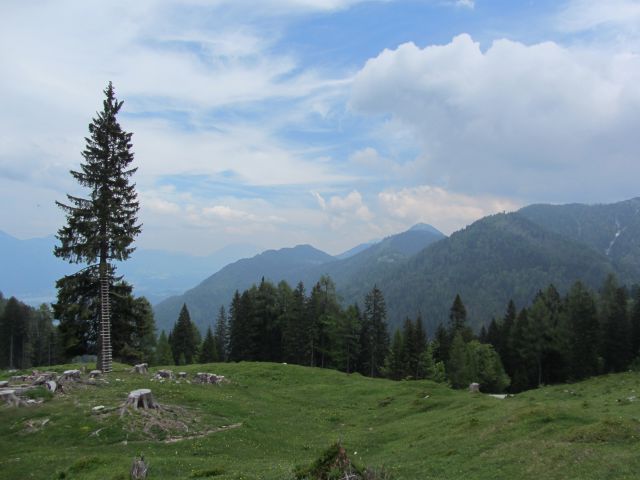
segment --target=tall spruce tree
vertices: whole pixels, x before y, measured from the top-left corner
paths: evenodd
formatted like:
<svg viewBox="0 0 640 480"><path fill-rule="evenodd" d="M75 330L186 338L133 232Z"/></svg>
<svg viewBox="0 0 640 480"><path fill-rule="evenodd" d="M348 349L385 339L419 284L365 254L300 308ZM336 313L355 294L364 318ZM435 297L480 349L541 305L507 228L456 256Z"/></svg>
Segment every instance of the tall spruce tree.
<svg viewBox="0 0 640 480"><path fill-rule="evenodd" d="M449 333L451 340L458 332L462 335L464 340L467 342L473 338L473 334L471 330L467 325L467 312L459 294L457 294L450 309L449 320Z"/></svg>
<svg viewBox="0 0 640 480"><path fill-rule="evenodd" d="M229 333L227 315L224 306L221 306L217 316L214 336L216 345L216 350L220 361L228 361L229 347Z"/></svg>
<svg viewBox="0 0 640 480"><path fill-rule="evenodd" d="M202 344L199 355L199 363L210 363L219 361L219 355L214 337L210 326L209 326Z"/></svg>
<svg viewBox="0 0 640 480"><path fill-rule="evenodd" d="M2 358L0 358L0 367L19 368L27 368L31 366L29 355L30 351L29 338L29 322L30 310L28 306L19 301L15 297L11 297L8 301L4 310L3 314L0 318L0 350L2 354Z"/></svg>
<svg viewBox="0 0 640 480"><path fill-rule="evenodd" d="M176 365L193 364L196 357L199 345L199 336L194 325L191 321L189 312L185 303L183 305L177 321L173 329L169 340Z"/></svg>
<svg viewBox="0 0 640 480"><path fill-rule="evenodd" d="M123 130L116 118L124 102L116 100L113 86L110 81L104 92L103 110L89 124L89 137L85 138L86 146L82 154L84 160L79 171L70 171L73 178L82 186L90 190L87 198L67 195L68 203L55 202L65 212L67 224L59 230L57 235L60 245L55 247L54 254L72 263L87 263L89 271L99 278L100 312L98 367L106 373L112 370L111 322L110 317L111 306L110 286L113 281L113 267L109 262L126 260L134 250L132 243L141 230L137 217L139 208L135 185L129 181L137 169L130 167L133 157L131 138L132 134Z"/></svg>
<svg viewBox="0 0 640 480"><path fill-rule="evenodd" d="M627 367L633 358L632 347L632 330L627 311L627 297L626 290L618 285L617 281L613 275L609 275L605 281L600 294L601 344L601 352L604 362L605 371L614 372L621 372Z"/></svg>
<svg viewBox="0 0 640 480"><path fill-rule="evenodd" d="M169 365L175 363L173 357L170 343L166 334L163 329L158 339L157 344L155 355L155 365Z"/></svg>
<svg viewBox="0 0 640 480"><path fill-rule="evenodd" d="M372 377L378 376L386 358L389 346L389 337L386 320L387 317L386 306L382 292L376 285L365 297L362 327L362 344L361 361L365 373Z"/></svg>
<svg viewBox="0 0 640 480"><path fill-rule="evenodd" d="M282 314L281 320L283 331L283 359L288 362L300 364L305 364L309 363L307 360L310 356L308 348L310 344L310 336L306 321L310 318L307 314L305 288L303 282L299 282L292 294L288 307Z"/></svg>
<svg viewBox="0 0 640 480"><path fill-rule="evenodd" d="M595 302L591 293L581 282L576 282L568 293L566 303L567 324L569 329L569 348L570 368L573 379L578 380L598 373L599 365L598 351L600 332Z"/></svg>

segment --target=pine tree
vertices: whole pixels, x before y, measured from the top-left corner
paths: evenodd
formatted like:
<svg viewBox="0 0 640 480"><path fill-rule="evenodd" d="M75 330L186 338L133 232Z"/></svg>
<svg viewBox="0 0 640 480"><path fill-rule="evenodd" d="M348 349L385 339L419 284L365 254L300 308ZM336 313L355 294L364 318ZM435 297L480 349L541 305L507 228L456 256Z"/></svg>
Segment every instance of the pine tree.
<svg viewBox="0 0 640 480"><path fill-rule="evenodd" d="M424 378L440 383L445 382L446 380L446 374L444 362L441 361L437 362L434 356L434 342L430 342L421 357L420 368L423 373L424 371Z"/></svg>
<svg viewBox="0 0 640 480"><path fill-rule="evenodd" d="M172 352L170 343L164 330L163 330L160 335L157 342L156 351L155 364L160 365L169 365L175 363Z"/></svg>
<svg viewBox="0 0 640 480"><path fill-rule="evenodd" d="M6 304L4 311L0 319L0 341L2 345L3 358L0 359L0 367L8 367L12 369L19 368L19 369L31 367L30 351L29 324L29 307L19 301L15 297L11 297Z"/></svg>
<svg viewBox="0 0 640 480"><path fill-rule="evenodd" d="M627 297L626 290L618 286L617 281L613 275L609 275L605 281L601 291L600 299L601 335L601 352L604 362L605 371L612 372L621 372L628 366L632 359L632 331L627 312Z"/></svg>
<svg viewBox="0 0 640 480"><path fill-rule="evenodd" d="M441 322L436 329L434 350L434 360L437 362L447 363L449 359L450 348L451 344L451 339L448 332Z"/></svg>
<svg viewBox="0 0 640 480"><path fill-rule="evenodd" d="M210 363L219 361L219 354L216 347L216 343L210 326L208 328L200 350L199 359L199 363Z"/></svg>
<svg viewBox="0 0 640 480"><path fill-rule="evenodd" d="M308 349L310 343L308 323L309 318L306 305L307 301L306 297L304 284L300 281L297 286L293 291L291 300L287 309L283 314L281 321L283 330L283 360L293 363L302 364L308 364L310 356Z"/></svg>
<svg viewBox="0 0 640 480"><path fill-rule="evenodd" d="M405 366L406 368L405 359L405 345L400 330L396 330L394 334L389 353L385 361L384 371L384 375L388 378L395 380L399 380L405 376Z"/></svg>
<svg viewBox="0 0 640 480"><path fill-rule="evenodd" d="M47 304L42 304L37 311L34 312L33 327L32 333L33 337L32 341L33 347L33 365L38 366L51 365L57 363L57 351L55 339L55 328L52 322L53 319L51 310Z"/></svg>
<svg viewBox="0 0 640 480"><path fill-rule="evenodd" d="M100 314L98 367L108 373L112 368L111 323L110 316L111 307L110 288L113 281L113 267L109 262L126 260L134 250L132 243L141 230L136 216L139 209L135 185L129 182L137 168L129 168L133 158L131 139L132 134L122 130L116 118L124 102L116 100L113 85L109 82L103 103L103 108L89 126L90 136L86 138L86 147L82 154L85 161L79 171L71 171L71 175L82 186L89 189L89 198L67 195L68 203L55 202L65 212L67 224L59 230L57 235L60 245L55 247L54 254L72 263L87 263L90 272L99 278Z"/></svg>
<svg viewBox="0 0 640 480"><path fill-rule="evenodd" d="M457 332L453 338L451 345L448 362L446 364L446 370L447 376L450 381L453 388L463 388L469 385L470 381L475 381L472 377L469 366L467 346L460 332Z"/></svg>
<svg viewBox="0 0 640 480"><path fill-rule="evenodd" d="M571 373L574 379L578 380L598 373L599 367L599 361L598 350L600 333L595 302L591 294L581 282L576 282L567 296L567 322L569 329L569 353Z"/></svg>
<svg viewBox="0 0 640 480"><path fill-rule="evenodd" d="M252 336L252 359L262 361L280 361L282 354L282 335L280 326L277 320L279 315L277 299L278 297L276 288L271 282L267 281L263 277L257 289L252 289L252 300L253 308L251 336Z"/></svg>
<svg viewBox="0 0 640 480"><path fill-rule="evenodd" d="M173 356L176 364L181 365L194 363L197 354L199 342L195 327L190 320L190 315L185 303L182 308L177 321L171 334L171 338L170 342Z"/></svg>
<svg viewBox="0 0 640 480"><path fill-rule="evenodd" d="M514 327L511 333L511 343L513 350L513 356L516 366L512 379L512 387L513 391L518 392L529 389L536 385L535 378L537 370L536 354L532 330L529 320L529 314L527 309L523 308L518 316Z"/></svg>
<svg viewBox="0 0 640 480"><path fill-rule="evenodd" d="M219 360L224 362L228 361L229 355L229 337L228 322L226 312L224 306L221 306L218 313L216 320L215 332L214 337L215 337L216 349L218 354Z"/></svg>
<svg viewBox="0 0 640 480"><path fill-rule="evenodd" d="M402 344L401 354L402 370L401 375L405 376L409 375L415 378L415 374L418 368L419 357L421 352L416 351L417 344L415 327L413 322L410 318L406 318L403 324L401 336ZM395 333L392 342L392 350L395 340ZM397 333L401 333L398 329Z"/></svg>
<svg viewBox="0 0 640 480"><path fill-rule="evenodd" d="M454 301L450 309L449 320L449 329L451 338L453 338L457 332L463 333L466 328L466 324L467 316L466 308L463 303L461 299L459 294L456 294Z"/></svg>
<svg viewBox="0 0 640 480"><path fill-rule="evenodd" d="M363 327L362 331L363 347L361 358L365 373L372 377L378 376L386 358L389 346L389 338L386 320L386 306L382 292L375 285L372 290L365 296L365 306L363 316Z"/></svg>
<svg viewBox="0 0 640 480"><path fill-rule="evenodd" d="M361 315L357 305L353 305L348 307L341 317L342 319L340 333L339 354L340 364L339 368L347 373L350 373L358 368L357 364L360 354L360 349Z"/></svg>
<svg viewBox="0 0 640 480"><path fill-rule="evenodd" d="M512 334L515 326L517 315L517 310L513 300L510 300L507 306L507 308L500 327L499 341L495 348L501 358L507 374L513 379L517 367L517 363L512 344Z"/></svg>

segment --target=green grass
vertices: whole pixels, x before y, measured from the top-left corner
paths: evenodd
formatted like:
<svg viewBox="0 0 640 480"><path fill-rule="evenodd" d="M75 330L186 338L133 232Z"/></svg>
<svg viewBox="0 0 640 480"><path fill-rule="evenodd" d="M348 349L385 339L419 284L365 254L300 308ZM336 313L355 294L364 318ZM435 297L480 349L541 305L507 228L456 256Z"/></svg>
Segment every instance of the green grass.
<svg viewBox="0 0 640 480"><path fill-rule="evenodd" d="M124 365L108 376L109 385L76 387L37 406L18 408L0 406L0 479L126 479L134 456L142 454L150 465L150 479L291 479L294 467L312 463L331 443L339 439L358 464L385 468L397 479L636 479L640 473L640 399L640 374L630 373L606 376L575 384L543 388L503 400L457 391L429 382L395 382L290 365L242 363L182 367L186 372L208 371L225 375L232 382L222 386L150 382L150 376L128 374ZM90 412L96 404L114 408L123 402L128 392L137 388L151 388L157 401L164 405L184 407L176 415L189 425L191 435L238 422L242 426L173 444L160 441L173 433L157 429L148 434L131 430L132 423L141 428L144 419L134 414L121 417L115 412L97 415Z"/></svg>

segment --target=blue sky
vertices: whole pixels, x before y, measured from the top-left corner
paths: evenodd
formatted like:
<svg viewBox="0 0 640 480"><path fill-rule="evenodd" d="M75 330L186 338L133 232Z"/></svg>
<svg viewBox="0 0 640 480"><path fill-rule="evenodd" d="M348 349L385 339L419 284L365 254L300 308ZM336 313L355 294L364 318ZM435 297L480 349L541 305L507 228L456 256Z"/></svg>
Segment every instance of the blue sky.
<svg viewBox="0 0 640 480"><path fill-rule="evenodd" d="M102 91L110 79L125 104L120 119L124 129L132 131L144 228L138 246L205 254L229 244L250 242L269 249L308 242L333 254L426 221L448 234L487 214L516 209L529 203L610 202L638 196L640 136L640 0L491 1L479 0L366 1L358 0L213 0L112 2L43 0L38 2L4 2L0 7L1 75L0 202L13 207L0 211L0 230L22 238L52 234L65 222L53 203L68 193L83 194L67 172L78 167L88 123L101 105Z"/></svg>

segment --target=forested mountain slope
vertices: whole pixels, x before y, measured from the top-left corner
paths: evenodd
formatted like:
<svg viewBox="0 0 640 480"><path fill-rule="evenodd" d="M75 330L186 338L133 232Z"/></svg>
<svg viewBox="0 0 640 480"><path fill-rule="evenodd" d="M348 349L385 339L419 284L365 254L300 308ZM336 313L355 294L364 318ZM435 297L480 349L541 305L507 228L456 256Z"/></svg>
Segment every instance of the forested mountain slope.
<svg viewBox="0 0 640 480"><path fill-rule="evenodd" d="M295 247L276 250L269 250L250 258L243 259L228 265L182 295L171 297L154 306L157 329L169 331L177 319L182 305L187 304L192 320L201 330L205 330L208 325L212 324L220 307L227 307L235 290L243 290L259 282L263 278L276 282L283 280L295 285L303 276L306 269L335 260L332 256L309 245L300 245Z"/></svg>
<svg viewBox="0 0 640 480"><path fill-rule="evenodd" d="M456 293L460 294L467 308L470 323L476 327L488 321L493 315L501 315L510 298L519 306L529 302L538 290L553 282L560 291L565 291L578 278L594 289L600 285L608 273L620 273L607 256L571 239L545 229L516 212L486 217L415 255L405 264L375 281L384 293L393 322L398 323L406 316L413 316L420 312L431 332L439 322L446 322L450 305ZM368 285L362 285L365 292Z"/></svg>
<svg viewBox="0 0 640 480"><path fill-rule="evenodd" d="M201 330L214 320L220 306L227 307L235 290L245 290L255 283L259 283L262 277L277 283L283 279L293 286L302 281L309 290L324 275L331 276L342 296L359 295L362 279L377 279L400 264L406 262L412 255L446 236L429 225L417 225L408 231L388 237L356 254L343 259L338 259L307 245L268 251L249 259L244 259L226 267L183 295L172 297L155 306L156 320L159 329L169 330L177 318L180 308L186 303L194 322Z"/></svg>
<svg viewBox="0 0 640 480"><path fill-rule="evenodd" d="M346 259L337 259L310 247L273 251L266 256L243 260L224 269L184 295L167 300L156 307L158 323L162 329L171 327L182 304L186 303L200 328L213 320L218 307L229 304L233 291L246 289L264 277L274 282L285 280L293 286L302 280L308 290L323 275L331 276L344 303L362 302L365 295L375 284L381 289L387 301L389 323L393 327L400 324L406 316L414 317L420 312L431 333L440 322L447 322L449 308L456 294L460 294L468 310L470 323L475 327L485 324L494 316L501 316L510 298L520 305L529 303L538 290L552 283L563 293L578 279L591 288L598 288L608 273L615 273L622 283L631 284L640 280L640 198L609 205L533 205L514 213L488 216L447 237L429 226L419 225L403 233L389 237ZM305 253L315 252L308 258Z"/></svg>
<svg viewBox="0 0 640 480"><path fill-rule="evenodd" d="M532 205L521 209L519 213L535 223L545 228L587 245L610 258L619 268L634 272L640 271L640 197L611 204L588 205L580 204L556 205Z"/></svg>

